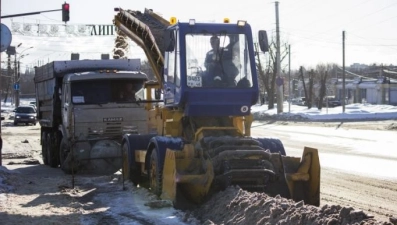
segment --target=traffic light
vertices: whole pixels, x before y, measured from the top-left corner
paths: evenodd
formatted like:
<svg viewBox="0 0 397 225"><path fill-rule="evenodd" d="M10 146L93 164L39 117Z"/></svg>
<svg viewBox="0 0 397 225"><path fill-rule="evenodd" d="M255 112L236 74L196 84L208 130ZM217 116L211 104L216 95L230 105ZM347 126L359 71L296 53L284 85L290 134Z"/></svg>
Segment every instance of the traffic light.
<svg viewBox="0 0 397 225"><path fill-rule="evenodd" d="M68 22L70 18L69 15L70 10L70 6L69 4L65 2L66 3L62 4L62 21L64 22Z"/></svg>

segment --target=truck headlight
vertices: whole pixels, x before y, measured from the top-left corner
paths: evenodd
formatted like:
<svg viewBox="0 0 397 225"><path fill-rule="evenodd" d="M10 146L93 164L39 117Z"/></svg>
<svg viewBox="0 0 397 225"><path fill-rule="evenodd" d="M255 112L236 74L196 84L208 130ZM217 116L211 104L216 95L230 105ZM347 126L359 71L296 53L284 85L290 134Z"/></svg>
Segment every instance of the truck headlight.
<svg viewBox="0 0 397 225"><path fill-rule="evenodd" d="M18 119L21 117L19 116L14 117Z"/></svg>
<svg viewBox="0 0 397 225"><path fill-rule="evenodd" d="M96 128L88 128L88 130L89 134L102 135L104 133L103 128L99 127L94 127Z"/></svg>
<svg viewBox="0 0 397 225"><path fill-rule="evenodd" d="M136 126L123 126L122 128L122 132L123 134L128 133L133 133L137 134L139 133L138 131L138 127Z"/></svg>

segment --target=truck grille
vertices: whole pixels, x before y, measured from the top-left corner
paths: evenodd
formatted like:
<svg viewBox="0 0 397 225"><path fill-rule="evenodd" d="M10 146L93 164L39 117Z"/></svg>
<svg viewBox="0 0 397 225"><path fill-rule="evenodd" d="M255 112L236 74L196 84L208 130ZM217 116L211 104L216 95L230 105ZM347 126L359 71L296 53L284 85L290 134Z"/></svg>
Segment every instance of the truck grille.
<svg viewBox="0 0 397 225"><path fill-rule="evenodd" d="M94 127L96 126L88 127L88 136L89 138L98 137L112 137L116 136L121 137L123 134L128 133L138 133L138 129L137 126L125 126L124 127L122 123L112 122L107 122L109 123L104 123L100 126Z"/></svg>
<svg viewBox="0 0 397 225"><path fill-rule="evenodd" d="M90 137L113 136L120 135L121 133L122 127L121 123L103 123L103 124L96 126L92 126L88 127L88 136Z"/></svg>

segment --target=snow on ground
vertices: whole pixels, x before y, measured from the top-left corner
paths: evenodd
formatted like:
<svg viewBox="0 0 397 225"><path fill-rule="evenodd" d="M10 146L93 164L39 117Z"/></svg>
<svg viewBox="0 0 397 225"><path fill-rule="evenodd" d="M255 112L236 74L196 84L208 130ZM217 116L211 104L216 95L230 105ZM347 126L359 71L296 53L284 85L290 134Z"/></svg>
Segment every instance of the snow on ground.
<svg viewBox="0 0 397 225"><path fill-rule="evenodd" d="M397 119L397 106L387 105L382 105L362 104L358 103L346 105L344 112L342 106L331 108L327 108L325 107L320 110L315 107L309 109L305 106L293 105L289 105L288 102L284 102L283 107L283 112L278 114L277 111L277 103L274 108L269 110L267 104L259 105L259 104L252 106L251 111L255 117L262 117L278 119L287 119L291 118L300 119L305 119L314 121L333 120L348 120L355 119L353 120L366 119L382 120L391 119ZM1 102L1 108L2 112L11 112L16 107L9 102ZM28 105L30 101L35 101L34 97L33 98L20 99L20 105Z"/></svg>
<svg viewBox="0 0 397 225"><path fill-rule="evenodd" d="M275 108L269 110L267 105L256 105L252 107L251 112L254 114L255 118L262 117L280 119L286 119L290 118L301 119L306 119L315 121L319 120L348 120L355 119L353 120L364 119L372 119L376 120L385 119L397 119L397 106L385 105L359 104L350 104L345 106L345 110L343 113L343 107L341 106L336 107L332 108L323 108L320 110L315 107L309 109L305 106L291 105L289 111L289 105L286 101L283 106L283 112L277 115L277 105L275 105Z"/></svg>

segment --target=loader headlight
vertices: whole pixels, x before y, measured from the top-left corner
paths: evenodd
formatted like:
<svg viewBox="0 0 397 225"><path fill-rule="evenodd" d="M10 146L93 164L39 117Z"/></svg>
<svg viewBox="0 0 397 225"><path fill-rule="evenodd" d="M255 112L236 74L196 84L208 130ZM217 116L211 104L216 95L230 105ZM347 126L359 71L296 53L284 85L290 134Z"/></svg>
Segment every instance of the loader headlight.
<svg viewBox="0 0 397 225"><path fill-rule="evenodd" d="M241 27L245 26L246 25L246 21L242 20L238 20L237 23L238 26Z"/></svg>

